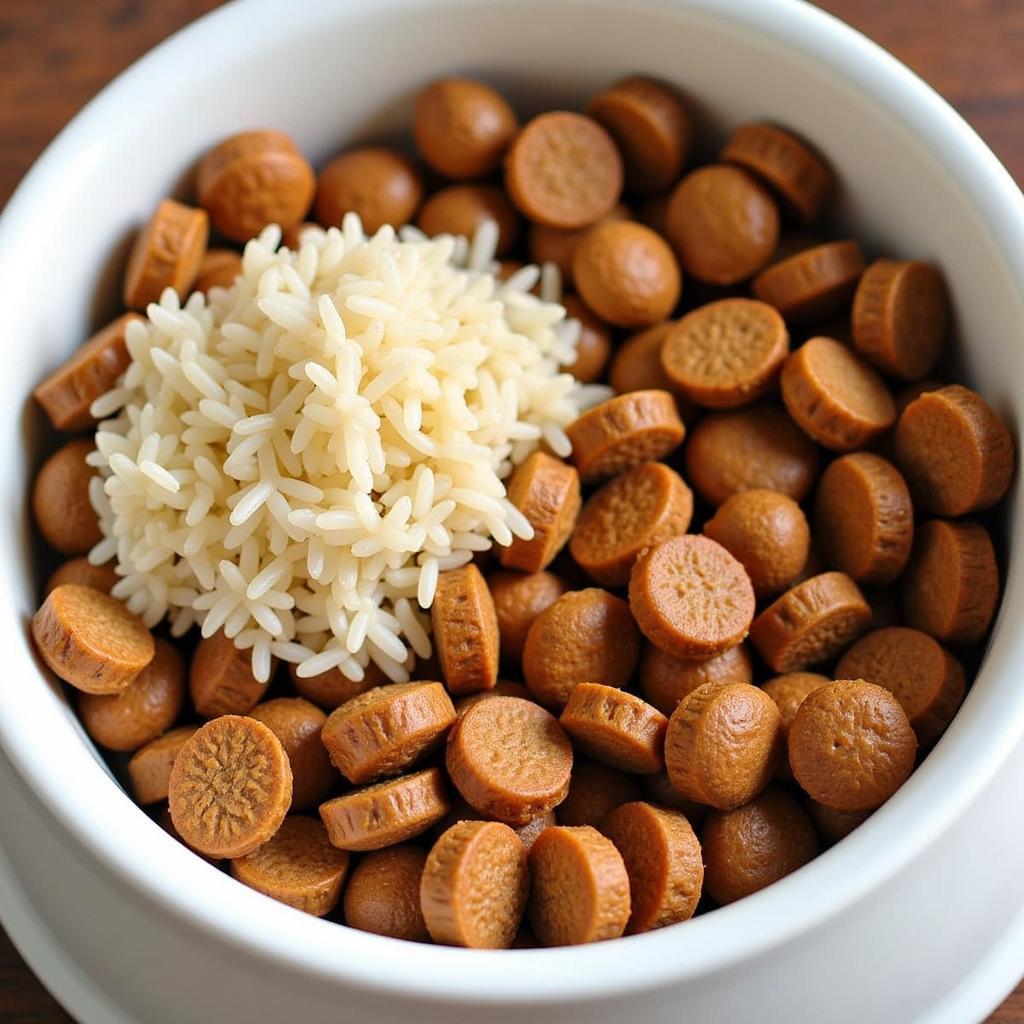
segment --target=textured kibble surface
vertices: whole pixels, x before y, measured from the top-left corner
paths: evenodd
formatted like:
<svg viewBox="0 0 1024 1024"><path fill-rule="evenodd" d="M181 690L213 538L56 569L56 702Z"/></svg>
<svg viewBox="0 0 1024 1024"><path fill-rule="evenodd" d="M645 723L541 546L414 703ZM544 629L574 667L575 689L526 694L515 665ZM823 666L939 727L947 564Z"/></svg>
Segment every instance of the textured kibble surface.
<svg viewBox="0 0 1024 1024"><path fill-rule="evenodd" d="M420 885L427 854L426 850L411 844L399 844L363 856L353 870L345 889L343 906L345 923L351 927L381 935L413 941L425 942L430 940L420 905Z"/></svg>
<svg viewBox="0 0 1024 1024"><path fill-rule="evenodd" d="M89 498L90 481L95 473L84 459L95 448L90 440L76 440L65 445L47 459L37 472L32 493L32 508L36 525L47 543L64 555L75 555L87 553L102 537L97 517Z"/></svg>
<svg viewBox="0 0 1024 1024"><path fill-rule="evenodd" d="M828 243L803 249L765 269L753 280L752 289L756 298L772 305L789 323L804 323L827 317L838 312L849 300L864 269L864 260L859 244L849 240Z"/></svg>
<svg viewBox="0 0 1024 1024"><path fill-rule="evenodd" d="M207 638L201 639L194 652L189 673L189 689L194 708L201 717L211 719L227 714L247 714L266 695L267 685L257 680L253 674L249 652L238 649L222 630Z"/></svg>
<svg viewBox="0 0 1024 1024"><path fill-rule="evenodd" d="M139 232L128 259L123 290L124 305L130 308L143 309L150 303L158 301L165 288L172 288L180 295L187 294L198 273L206 248L208 233L208 217L204 210L196 209L169 199L161 200L150 222Z"/></svg>
<svg viewBox="0 0 1024 1024"><path fill-rule="evenodd" d="M366 147L352 150L338 157L321 170L318 177L315 207L317 221L328 227L339 226L345 213L351 211L359 215L366 231L374 232L385 224L399 225L411 222L422 200L423 186L420 174L412 163L401 152L381 147Z"/></svg>
<svg viewBox="0 0 1024 1024"><path fill-rule="evenodd" d="M789 727L800 705L809 693L830 681L829 677L818 673L808 672L791 672L776 676L764 683L762 688L776 704L781 715L784 745L787 741ZM792 778L787 752L780 760L776 773L783 778Z"/></svg>
<svg viewBox="0 0 1024 1024"><path fill-rule="evenodd" d="M435 645L448 690L455 695L493 688L497 678L500 639L493 600L481 573L473 563L461 568L440 573L431 613Z"/></svg>
<svg viewBox="0 0 1024 1024"><path fill-rule="evenodd" d="M573 767L568 796L558 807L556 812L558 824L571 826L588 825L599 828L607 815L619 805L641 799L640 783L634 776L603 765L577 758Z"/></svg>
<svg viewBox="0 0 1024 1024"><path fill-rule="evenodd" d="M498 186L483 184L452 185L435 193L425 202L418 214L417 224L426 235L453 234L471 238L485 221L493 221L498 227L497 255L502 255L514 246L520 230L520 218L505 194Z"/></svg>
<svg viewBox="0 0 1024 1024"><path fill-rule="evenodd" d="M138 802L144 805L168 799L170 775L177 756L181 749L197 730L199 726L189 725L172 729L141 747L128 762L127 770L133 792Z"/></svg>
<svg viewBox="0 0 1024 1024"><path fill-rule="evenodd" d="M556 575L549 572L524 573L510 572L492 572L487 581L494 603L500 638L501 657L519 661L522 657L528 631L534 620L566 591L566 584Z"/></svg>
<svg viewBox="0 0 1024 1024"><path fill-rule="evenodd" d="M671 715L678 703L692 691L705 684L751 683L753 679L753 663L748 645L741 643L711 658L694 660L679 658L662 650L649 642L642 652L638 671L640 688L646 700L666 715Z"/></svg>

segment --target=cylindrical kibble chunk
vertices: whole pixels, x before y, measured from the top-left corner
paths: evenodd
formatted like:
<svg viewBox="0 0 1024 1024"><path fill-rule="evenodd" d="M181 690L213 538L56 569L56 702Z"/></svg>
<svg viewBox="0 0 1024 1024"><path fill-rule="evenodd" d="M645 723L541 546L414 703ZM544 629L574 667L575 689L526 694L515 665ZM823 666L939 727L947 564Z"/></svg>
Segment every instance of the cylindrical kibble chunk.
<svg viewBox="0 0 1024 1024"><path fill-rule="evenodd" d="M580 321L580 334L576 348L576 360L565 367L580 383L591 383L603 378L605 368L612 353L612 336L610 327L593 313L576 294L562 295L561 303L566 309L566 318Z"/></svg>
<svg viewBox="0 0 1024 1024"><path fill-rule="evenodd" d="M512 680L499 680L491 690L483 691L459 698L454 704L456 714L460 716L468 709L481 701L499 696L515 697L526 700L533 700L525 684Z"/></svg>
<svg viewBox="0 0 1024 1024"><path fill-rule="evenodd" d="M820 836L829 845L839 842L867 820L872 811L841 811L827 807L813 800L807 800L808 810Z"/></svg>
<svg viewBox="0 0 1024 1024"><path fill-rule="evenodd" d="M229 288L234 284L236 279L244 271L241 255L233 250L220 248L206 250L199 272L192 286L194 291L207 293L214 287Z"/></svg>
<svg viewBox="0 0 1024 1024"><path fill-rule="evenodd" d="M682 813L642 802L621 805L607 816L601 830L615 845L623 859L630 882L631 913L625 934L637 934L687 920L692 917L700 898L704 877L701 847L690 824Z"/></svg>
<svg viewBox="0 0 1024 1024"><path fill-rule="evenodd" d="M449 734L446 756L446 764L451 780L470 806L482 814L514 826L521 826L557 806L567 795L573 757L571 743L556 719L537 704L513 697L496 697L481 702L466 711Z"/></svg>
<svg viewBox="0 0 1024 1024"><path fill-rule="evenodd" d="M731 683L751 683L753 678L753 665L748 646L743 642L718 655L702 660L681 659L669 654L652 644L647 644L641 656L639 671L640 688L646 700L665 715L671 715L680 701L698 687L708 683L721 686Z"/></svg>
<svg viewBox="0 0 1024 1024"><path fill-rule="evenodd" d="M976 523L932 520L922 525L917 532L910 562L902 580L902 604L906 624L923 631L943 642L970 644L982 640L991 624L999 599L999 573L992 542L984 527Z"/></svg>
<svg viewBox="0 0 1024 1024"><path fill-rule="evenodd" d="M149 742L135 753L128 763L127 771L135 798L142 806L168 799L170 777L176 757L181 749L197 730L198 726L191 725L175 728Z"/></svg>
<svg viewBox="0 0 1024 1024"><path fill-rule="evenodd" d="M641 799L641 791L637 779L630 775L604 765L577 759L573 766L568 795L556 810L558 824L570 826L588 825L599 828L608 814L620 805Z"/></svg>
<svg viewBox="0 0 1024 1024"><path fill-rule="evenodd" d="M706 892L720 905L726 905L756 892L798 869L815 857L819 849L813 823L794 798L782 789L771 787L743 807L727 811L715 811L708 816L702 831L702 850L704 858Z"/></svg>
<svg viewBox="0 0 1024 1024"><path fill-rule="evenodd" d="M809 493L817 476L820 459L818 450L783 410L767 404L730 412L714 413L703 418L695 425L685 450L687 480L705 500L717 507L733 494L750 489L764 489L779 492L800 503Z"/></svg>
<svg viewBox="0 0 1024 1024"><path fill-rule="evenodd" d="M775 307L788 323L804 323L824 319L840 311L848 302L864 269L863 254L857 241L833 241L804 249L769 266L754 279L751 289L757 298Z"/></svg>
<svg viewBox="0 0 1024 1024"><path fill-rule="evenodd" d="M776 705L762 689L746 684L730 684L722 687L707 684L690 693L678 706L671 716L665 742L665 759L669 778L674 788L688 799L722 810L730 810L746 803L763 790L770 780L782 753L782 720Z"/></svg>
<svg viewBox="0 0 1024 1024"><path fill-rule="evenodd" d="M231 861L231 876L249 887L298 910L320 917L330 913L339 902L350 859L348 854L331 845L321 821L296 815L287 817L275 835L266 843L254 851Z"/></svg>
<svg viewBox="0 0 1024 1024"><path fill-rule="evenodd" d="M195 650L189 672L189 688L195 710L203 718L212 719L225 714L244 715L253 709L266 693L267 685L256 680L252 672L251 651L236 648L233 640L227 637L222 630L201 640Z"/></svg>
<svg viewBox="0 0 1024 1024"><path fill-rule="evenodd" d="M793 672L777 676L763 684L763 689L775 702L781 715L783 732L783 744L787 741L789 727L800 705L809 693L830 681L828 677L820 674L807 672ZM787 753L780 760L777 770L778 777L788 779L792 777Z"/></svg>
<svg viewBox="0 0 1024 1024"><path fill-rule="evenodd" d="M961 663L934 639L919 630L903 627L891 627L870 632L847 650L836 667L837 678L861 679L889 689L900 702L922 746L929 746L941 736L962 702L965 690L965 675Z"/></svg>
<svg viewBox="0 0 1024 1024"><path fill-rule="evenodd" d="M418 215L417 224L424 233L430 236L442 234L460 235L472 240L478 228L486 221L494 221L498 228L498 237L495 252L498 256L505 255L515 244L519 236L520 222L518 214L500 186L483 184L450 185L434 193L425 201Z"/></svg>
<svg viewBox="0 0 1024 1024"><path fill-rule="evenodd" d="M680 658L695 659L712 657L739 643L746 635L754 615L755 599L750 580L742 565L723 547L709 538L695 535L682 535L662 542L645 552L634 566L629 583L630 609L640 629L648 640L668 653Z"/></svg>
<svg viewBox="0 0 1024 1024"><path fill-rule="evenodd" d="M801 704L789 728L788 745L790 766L798 783L811 798L829 807L844 811L868 811L880 806L906 781L914 767L917 742L907 717L895 696L888 689L860 680L840 680L814 690Z"/></svg>
<svg viewBox="0 0 1024 1024"><path fill-rule="evenodd" d="M44 596L59 586L67 583L83 585L108 594L119 579L112 563L97 566L90 563L86 557L79 557L68 560L58 567L49 577L44 588Z"/></svg>
<svg viewBox="0 0 1024 1024"><path fill-rule="evenodd" d="M827 467L820 480L814 507L815 539L826 564L846 573L860 584L883 586L893 583L905 568L910 556L913 539L913 508L909 491L899 471L881 456L868 452L856 452L838 458Z"/></svg>
<svg viewBox="0 0 1024 1024"><path fill-rule="evenodd" d="M321 739L321 733L327 718L320 709L302 698L277 698L258 705L250 712L250 717L268 726L281 742L288 757L293 779L292 812L299 812L314 808L325 799L337 778L331 766L327 751Z"/></svg>
<svg viewBox="0 0 1024 1024"><path fill-rule="evenodd" d="M315 173L288 135L274 131L250 131L232 136L211 149L199 163L196 174L196 190L200 205L208 212L213 226L222 235L242 243L258 235L267 224L278 224L283 230L293 227L303 220L312 203L316 185Z"/></svg>
<svg viewBox="0 0 1024 1024"><path fill-rule="evenodd" d="M208 217L205 211L187 206L170 199L161 201L149 223L139 232L129 256L124 283L123 297L125 306L142 310L150 303L158 302L165 288L173 288L181 298L188 294L197 275L206 249L208 234Z"/></svg>
<svg viewBox="0 0 1024 1024"><path fill-rule="evenodd" d="M917 261L896 261L879 258L866 270L857 289L852 310L852 326L854 345L863 356L885 372L909 381L920 380L930 372L941 354L949 323L949 298L941 272L932 265Z"/></svg>
<svg viewBox="0 0 1024 1024"><path fill-rule="evenodd" d="M988 404L975 392L958 384L923 394L908 405L901 415L895 431L895 450L897 462L905 475L916 502L926 511L943 516L959 516L991 507L1003 497L1009 485L1014 466L1014 447L1010 433Z"/></svg>
<svg viewBox="0 0 1024 1024"><path fill-rule="evenodd" d="M137 750L157 737L173 725L181 710L185 694L185 676L182 656L174 645L157 637L154 658L124 689L112 694L81 693L78 702L78 713L87 732L97 743L111 750L128 752Z"/></svg>
<svg viewBox="0 0 1024 1024"><path fill-rule="evenodd" d="M445 734L457 717L449 696L439 682L409 682L378 687L354 698L337 708L326 721L321 737L334 765L354 784L362 784L386 776L399 774L441 743Z"/></svg>
<svg viewBox="0 0 1024 1024"><path fill-rule="evenodd" d="M567 427L566 432L572 445L572 458L584 483L598 482L647 461L659 459L676 449L686 434L671 393L658 390L645 390L619 395L588 410Z"/></svg>
<svg viewBox="0 0 1024 1024"><path fill-rule="evenodd" d="M550 111L534 118L526 124L513 141L505 159L505 181L510 197L520 211L531 220L551 227L567 229L584 227L599 220L615 206L622 190L623 180L622 160L611 137L597 122L583 115L565 111Z"/></svg>
<svg viewBox="0 0 1024 1024"><path fill-rule="evenodd" d="M494 603L500 638L501 655L516 662L521 660L529 628L538 615L552 605L566 590L566 585L560 577L545 571L527 574L508 571L492 573L487 581Z"/></svg>
<svg viewBox="0 0 1024 1024"><path fill-rule="evenodd" d="M355 790L323 803L319 809L321 818L328 831L331 843L340 849L358 852L385 848L418 836L442 819L450 811L441 770L435 767Z"/></svg>
<svg viewBox="0 0 1024 1024"><path fill-rule="evenodd" d="M413 130L417 147L427 163L446 177L459 180L485 177L498 168L505 150L518 130L518 120L513 109L501 95L483 83L463 78L447 78L434 81L420 92L415 103Z"/></svg>
<svg viewBox="0 0 1024 1024"><path fill-rule="evenodd" d="M275 835L285 818L292 799L292 777L288 757L281 742L267 726L250 718L225 714L201 727L182 747L175 760L169 783L169 805L174 826L185 842L207 856L226 858L242 857L263 845Z"/></svg>
<svg viewBox="0 0 1024 1024"><path fill-rule="evenodd" d="M430 940L420 905L420 883L428 853L418 846L402 844L366 854L355 867L346 886L343 903L345 922L348 926L372 933L412 941L425 942Z"/></svg>
<svg viewBox="0 0 1024 1024"><path fill-rule="evenodd" d="M643 550L671 537L685 533L690 523L693 505L692 492L677 473L663 463L649 462L636 467L620 475L605 485L588 499L583 508L570 541L570 551L575 561L599 584L610 587L626 585L636 559Z"/></svg>
<svg viewBox="0 0 1024 1024"><path fill-rule="evenodd" d="M684 270L698 280L717 285L732 285L751 277L766 264L775 250L779 233L779 217L777 205L765 189L744 170L726 165L712 165L691 172L675 187L668 206L666 226L668 237L680 257Z"/></svg>
<svg viewBox="0 0 1024 1024"><path fill-rule="evenodd" d="M756 597L763 598L785 589L799 576L808 558L810 547L810 532L803 512L793 499L777 492L753 489L734 494L726 500L704 527L704 534L720 544L740 562L749 575Z"/></svg>
<svg viewBox="0 0 1024 1024"><path fill-rule="evenodd" d="M113 388L130 361L124 335L129 323L142 320L137 313L126 313L105 326L90 338L62 365L37 386L33 393L36 400L46 413L55 429L63 431L85 430L96 422L90 411L93 401Z"/></svg>
<svg viewBox="0 0 1024 1024"><path fill-rule="evenodd" d="M662 713L636 696L615 687L583 682L573 690L559 720L579 748L598 761L620 770L641 774L650 774L661 770L664 765L663 754L665 732L668 720Z"/></svg>
<svg viewBox="0 0 1024 1024"><path fill-rule="evenodd" d="M657 774L642 776L640 780L645 800L656 805L679 811L683 814L695 829L706 815L708 808L704 805L688 799L675 789L670 780L666 770Z"/></svg>
<svg viewBox="0 0 1024 1024"><path fill-rule="evenodd" d="M303 676L298 673L298 665L288 664L289 676L299 695L329 712L362 693L388 682L387 678L374 662L370 661L365 668L363 678L359 680L351 680L336 668L311 676Z"/></svg>
<svg viewBox="0 0 1024 1024"><path fill-rule="evenodd" d="M430 851L422 875L420 891L421 908L429 933L435 942L471 948L508 949L515 937L523 917L529 890L526 851L513 830L500 822L460 821L444 832Z"/></svg>
<svg viewBox="0 0 1024 1024"><path fill-rule="evenodd" d="M668 321L653 326L630 336L617 347L609 367L608 382L618 394L641 390L671 390L672 384L661 364L660 353L663 342L674 322Z"/></svg>
<svg viewBox="0 0 1024 1024"><path fill-rule="evenodd" d="M567 287L572 284L572 260L576 245L589 229L590 225L572 229L549 227L539 223L531 223L528 235L528 253L531 262L540 266L546 263L553 263L560 273L563 285ZM630 209L620 203L593 223L602 223L614 220L626 220L631 219Z"/></svg>
<svg viewBox="0 0 1024 1024"><path fill-rule="evenodd" d="M52 590L32 619L31 628L36 647L46 664L63 680L83 692L93 694L113 694L123 690L153 661L155 650L153 637L140 618L132 613L119 601L89 587L66 583Z"/></svg>
<svg viewBox="0 0 1024 1024"><path fill-rule="evenodd" d="M595 587L565 594L539 615L528 631L522 662L526 685L535 698L546 705L559 708L565 705L573 688L580 683L599 679L611 686L624 686L632 676L639 656L640 638L628 606L622 599Z"/></svg>
<svg viewBox="0 0 1024 1024"><path fill-rule="evenodd" d="M515 471L508 485L508 499L528 521L533 530L533 538L513 537L511 543L499 549L499 561L505 568L514 568L529 572L538 572L547 567L567 542L576 522L581 503L579 474L575 468L541 451L530 455Z"/></svg>
<svg viewBox="0 0 1024 1024"><path fill-rule="evenodd" d="M65 555L77 555L86 553L102 539L98 518L89 498L90 482L94 475L94 469L86 463L85 457L96 448L91 440L83 439L69 442L48 458L37 473L32 490L33 515L40 532L47 543Z"/></svg>
<svg viewBox="0 0 1024 1024"><path fill-rule="evenodd" d="M891 394L878 374L845 345L831 338L814 337L789 356L782 368L781 387L783 400L792 418L815 441L834 451L848 451L866 446L878 438L896 421L896 410Z"/></svg>
<svg viewBox="0 0 1024 1024"><path fill-rule="evenodd" d="M754 620L750 628L750 641L772 670L779 673L796 672L812 665L829 661L870 626L872 617L871 609L853 580L844 573L828 572L806 579L781 595Z"/></svg>
<svg viewBox="0 0 1024 1024"><path fill-rule="evenodd" d="M682 317L667 332L661 350L662 365L674 389L694 403L707 408L730 409L749 404L775 386L781 366L789 351L789 335L782 317L768 303L744 298L729 298L701 306Z"/></svg>
<svg viewBox="0 0 1024 1024"><path fill-rule="evenodd" d="M450 809L443 819L432 828L432 835L437 838L454 824L461 821L487 821L492 819L473 808L460 794L456 793L450 802ZM524 848L528 852L536 838L547 828L557 823L554 811L546 811L522 825L511 826L513 831L519 838Z"/></svg>
<svg viewBox="0 0 1024 1024"><path fill-rule="evenodd" d="M339 226L345 214L350 211L359 215L365 232L372 234L387 223L397 228L412 221L423 195L423 184L419 173L410 161L398 151L380 147L364 147L352 150L334 159L318 175L315 207L316 219L326 227Z"/></svg>
<svg viewBox="0 0 1024 1024"><path fill-rule="evenodd" d="M443 572L439 576L431 611L434 644L449 693L458 695L489 689L496 684L499 659L499 634L494 604L484 579L476 565L471 563L460 568Z"/></svg>

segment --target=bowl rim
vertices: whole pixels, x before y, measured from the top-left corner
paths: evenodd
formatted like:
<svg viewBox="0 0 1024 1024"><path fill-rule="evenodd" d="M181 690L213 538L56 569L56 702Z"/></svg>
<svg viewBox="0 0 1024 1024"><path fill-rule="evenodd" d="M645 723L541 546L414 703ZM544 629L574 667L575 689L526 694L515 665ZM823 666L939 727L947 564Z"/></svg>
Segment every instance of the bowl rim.
<svg viewBox="0 0 1024 1024"><path fill-rule="evenodd" d="M901 870L952 823L1008 757L1024 731L1024 691L1018 704L987 724L986 746L970 754L969 771L950 772L948 764L966 761L965 748L980 705L970 697L940 745L943 757L926 759L901 791L850 837L795 874L742 902L673 928L585 947L495 952L406 944L311 918L234 883L170 839L107 778L118 799L107 818L79 800L61 761L41 762L34 732L20 727L16 714L0 713L0 741L22 778L53 817L102 865L164 911L239 950L320 981L419 999L524 1005L596 999L708 975L751 958L821 924ZM942 98L898 60L835 17L800 0L634 0L641 7L712 19L769 39L838 74L935 155L942 171L966 193L1021 292L1024 286L1024 199L1007 171L970 126ZM33 207L44 201L49 183L62 177L129 92L145 95L150 83L166 79L170 65L183 66L213 39L250 32L253 6L274 7L274 0L236 0L192 23L154 48L105 87L54 139L17 188L0 220L0 271L17 249L16 238L31 227ZM308 0L274 31L290 32L363 13L365 5ZM1013 671L1009 640L995 642L1008 625L1000 612L979 676ZM425 0L375 0L374 9L420 6ZM0 689L0 710L16 711L4 687ZM912 814L916 829L897 832L899 819ZM1012 561L1005 580L1008 593L1016 575ZM590 0L547 0L581 7ZM524 992L521 971L529 971L530 989ZM393 968L400 950L401 973ZM489 6L503 0L475 0Z"/></svg>

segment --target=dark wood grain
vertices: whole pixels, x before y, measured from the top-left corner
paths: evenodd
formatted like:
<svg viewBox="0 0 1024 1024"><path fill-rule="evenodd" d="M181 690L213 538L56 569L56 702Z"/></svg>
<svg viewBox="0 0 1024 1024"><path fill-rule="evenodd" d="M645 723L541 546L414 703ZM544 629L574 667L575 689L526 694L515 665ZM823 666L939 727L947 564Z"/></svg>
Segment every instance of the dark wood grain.
<svg viewBox="0 0 1024 1024"><path fill-rule="evenodd" d="M8 0L0 5L0 204L6 201L14 187L47 142L85 102L122 69L169 33L216 6L216 0ZM1019 0L823 0L819 5L858 28L902 59L946 96L987 140L1019 182L1024 181L1024 3ZM0 1024L65 1024L70 1020L33 976L0 931ZM988 1024L1024 1024L1024 984L990 1018Z"/></svg>

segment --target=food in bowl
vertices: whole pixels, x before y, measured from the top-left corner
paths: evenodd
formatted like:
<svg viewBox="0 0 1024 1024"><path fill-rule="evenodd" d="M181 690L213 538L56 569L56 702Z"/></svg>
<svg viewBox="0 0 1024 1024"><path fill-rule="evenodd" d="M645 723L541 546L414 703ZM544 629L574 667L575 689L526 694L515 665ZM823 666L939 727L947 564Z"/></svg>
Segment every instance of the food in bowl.
<svg viewBox="0 0 1024 1024"><path fill-rule="evenodd" d="M45 662L78 691L85 728L107 749L134 752L126 770L139 802L155 805L179 840L257 890L319 916L344 903L348 923L385 934L481 948L590 942L683 922L703 905L732 903L795 870L889 798L953 718L967 686L963 666L946 644L980 644L998 604L999 569L984 525L960 518L992 508L1006 492L1015 461L1008 431L975 391L931 380L947 330L948 301L939 271L919 261L865 260L858 243L784 231L792 221L817 226L835 181L824 158L777 125L740 127L716 164L682 173L691 137L685 106L666 84L632 76L595 97L586 114L554 110L520 125L509 104L481 82L433 82L417 101L414 136L430 171L458 182L429 191L429 175L404 153L376 146L348 151L315 176L293 142L277 131L246 132L217 145L199 164L196 208L166 199L136 241L125 278L126 314L98 334L35 393L57 430L91 430L55 453L36 481L33 505L43 538L69 556L32 623ZM543 267L513 265L525 217L528 252L550 254ZM183 661L197 626L187 682L193 723L181 724ZM878 590L900 585L903 609L887 618ZM364 854L352 876L376 879L343 897L351 854ZM660 213L645 226L620 205L625 197ZM209 226L245 251L206 247ZM561 304L559 277L578 289Z"/></svg>

